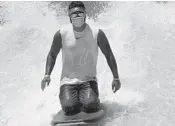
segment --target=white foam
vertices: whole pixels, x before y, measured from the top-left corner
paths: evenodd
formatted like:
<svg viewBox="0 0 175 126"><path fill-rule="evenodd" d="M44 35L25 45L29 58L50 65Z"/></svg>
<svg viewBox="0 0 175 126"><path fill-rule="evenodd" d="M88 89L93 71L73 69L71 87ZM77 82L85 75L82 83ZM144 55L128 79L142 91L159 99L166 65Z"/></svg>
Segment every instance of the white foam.
<svg viewBox="0 0 175 126"><path fill-rule="evenodd" d="M89 23L97 26L103 29L108 38L117 61L120 78L122 83L122 87L117 93L113 94L111 87L112 75L104 57L100 51L98 66L98 71L100 95L101 101L107 106L107 117L102 125L113 125L136 126L148 124L149 125L155 125L161 123L165 125L169 125L173 124L174 118L173 112L175 111L173 107L174 103L171 99L174 95L172 83L174 83L174 43L174 37L175 33L173 29L175 23L174 8L174 3L170 2L166 4L159 4L152 2L134 2L130 3L124 2L112 2L113 7L109 8L106 13L100 14L98 21L87 20ZM50 48L54 33L63 25L68 22L66 16L61 16L57 21L54 13L49 12L43 5L36 4L35 2L9 2L7 9L9 12L6 16L9 22L2 27L0 31L0 38L1 42L0 51L0 75L1 79L0 92L4 95L0 95L0 118L2 126L21 126L19 125L32 126L49 125L53 114L57 113L60 108L58 96L59 90L59 81L61 69L61 53L58 57L55 67L53 71L51 85L43 93L40 88L40 83L44 73L45 64L46 60L46 56ZM157 81L159 88L154 88Z"/></svg>

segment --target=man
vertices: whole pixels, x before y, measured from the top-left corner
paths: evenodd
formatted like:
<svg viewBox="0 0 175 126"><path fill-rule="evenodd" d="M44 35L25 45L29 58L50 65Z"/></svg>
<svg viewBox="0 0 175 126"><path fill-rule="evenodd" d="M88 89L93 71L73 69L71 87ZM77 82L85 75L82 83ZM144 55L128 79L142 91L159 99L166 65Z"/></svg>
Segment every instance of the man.
<svg viewBox="0 0 175 126"><path fill-rule="evenodd" d="M42 90L44 90L45 86L50 84L50 75L54 66L57 56L62 48L62 59L63 65L61 77L61 81L60 92L59 97L62 108L66 115L70 115L78 113L81 111L87 112L93 112L98 111L100 102L99 98L99 94L97 81L96 74L96 69L98 53L98 46L102 52L105 56L108 64L112 72L113 76L112 88L115 93L121 86L117 70L117 65L114 56L112 52L107 38L105 34L101 29L91 28L86 22L86 13L84 4L80 1L76 2L71 2L68 9L70 21L70 25L68 25L57 32L54 36L53 42L51 48L47 57L46 70L44 78L42 81L41 86Z"/></svg>

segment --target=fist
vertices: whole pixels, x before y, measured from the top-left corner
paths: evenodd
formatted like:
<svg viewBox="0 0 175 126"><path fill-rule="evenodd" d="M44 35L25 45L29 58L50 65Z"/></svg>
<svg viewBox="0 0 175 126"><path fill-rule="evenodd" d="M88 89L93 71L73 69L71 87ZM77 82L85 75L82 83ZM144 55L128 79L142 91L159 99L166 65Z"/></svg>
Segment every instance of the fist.
<svg viewBox="0 0 175 126"><path fill-rule="evenodd" d="M120 80L116 80L114 79L112 83L112 89L114 93L118 90L120 89L121 85Z"/></svg>
<svg viewBox="0 0 175 126"><path fill-rule="evenodd" d="M49 75L46 75L41 82L41 86L42 92L45 88L47 84L48 87L51 80Z"/></svg>

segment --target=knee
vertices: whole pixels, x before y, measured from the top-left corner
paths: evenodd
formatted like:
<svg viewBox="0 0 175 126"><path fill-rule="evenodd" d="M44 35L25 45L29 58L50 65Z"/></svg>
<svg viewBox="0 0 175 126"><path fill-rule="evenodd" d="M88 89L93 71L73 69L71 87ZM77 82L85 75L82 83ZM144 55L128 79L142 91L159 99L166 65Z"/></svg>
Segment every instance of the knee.
<svg viewBox="0 0 175 126"><path fill-rule="evenodd" d="M92 98L85 98L84 101L83 106L87 108L96 108L97 107L99 103L99 99L94 97L90 97Z"/></svg>
<svg viewBox="0 0 175 126"><path fill-rule="evenodd" d="M88 98L84 99L84 101L82 111L87 112L85 113L94 112L98 111L99 107L99 104L100 102L98 98L89 98L87 99Z"/></svg>
<svg viewBox="0 0 175 126"><path fill-rule="evenodd" d="M65 115L70 115L78 113L80 110L80 105L78 104L79 103L71 99L63 99L65 100L61 100L61 104L62 110L67 114Z"/></svg>
<svg viewBox="0 0 175 126"><path fill-rule="evenodd" d="M76 103L77 102L72 99L66 98L62 98L61 100L60 98L61 105L64 107L71 107L75 106Z"/></svg>
<svg viewBox="0 0 175 126"><path fill-rule="evenodd" d="M60 89L60 92L59 97L61 105L65 107L70 107L74 106L75 103L76 105L76 99L77 101L76 97L72 97L72 95L68 89L67 91L68 87L63 85Z"/></svg>

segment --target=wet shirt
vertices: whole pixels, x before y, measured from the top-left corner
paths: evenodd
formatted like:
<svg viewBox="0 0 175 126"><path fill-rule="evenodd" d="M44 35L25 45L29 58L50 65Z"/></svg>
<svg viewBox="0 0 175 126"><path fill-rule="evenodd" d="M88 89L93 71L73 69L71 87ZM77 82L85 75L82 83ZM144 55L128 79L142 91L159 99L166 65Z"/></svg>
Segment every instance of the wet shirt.
<svg viewBox="0 0 175 126"><path fill-rule="evenodd" d="M85 28L82 32L78 32L74 31L72 25L70 25L63 29L61 29L62 43L62 63L63 65L61 77L61 85L66 84L77 84L81 82L92 80L96 80L96 69L98 53L97 38L98 29L91 29L89 25L87 24Z"/></svg>

